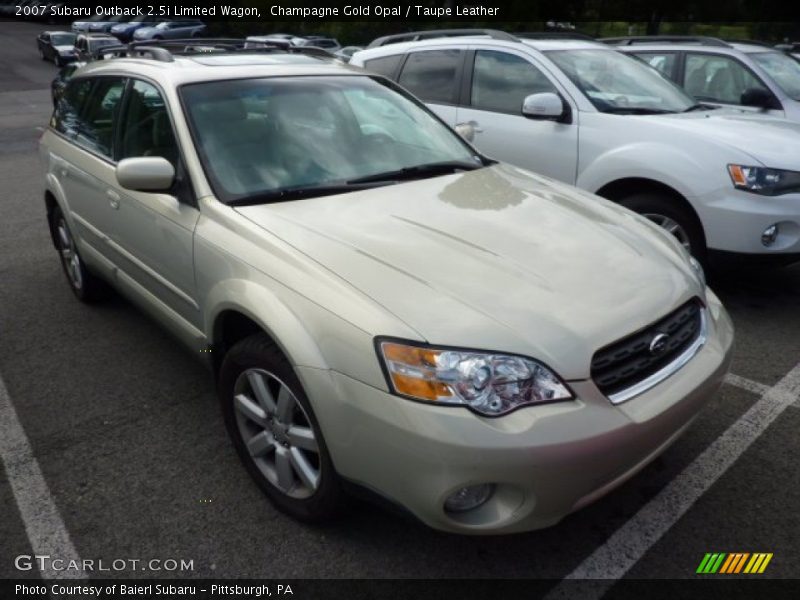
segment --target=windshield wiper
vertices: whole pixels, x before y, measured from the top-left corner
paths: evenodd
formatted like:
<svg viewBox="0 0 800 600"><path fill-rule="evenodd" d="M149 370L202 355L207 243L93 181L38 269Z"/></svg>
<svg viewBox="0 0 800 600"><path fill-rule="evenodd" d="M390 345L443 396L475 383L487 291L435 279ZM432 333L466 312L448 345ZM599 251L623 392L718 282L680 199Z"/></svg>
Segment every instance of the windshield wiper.
<svg viewBox="0 0 800 600"><path fill-rule="evenodd" d="M614 114L650 115L669 114L675 114L676 111L655 108L635 107L628 107L617 106L613 107L609 107L603 110L603 112Z"/></svg>
<svg viewBox="0 0 800 600"><path fill-rule="evenodd" d="M696 103L681 112L687 113L685 112L691 112L699 110L712 110L720 108L716 106L703 103Z"/></svg>
<svg viewBox="0 0 800 600"><path fill-rule="evenodd" d="M267 191L234 199L227 202L227 206L245 206L279 202L347 193L381 186L387 184L382 182L348 182L300 187L293 187Z"/></svg>
<svg viewBox="0 0 800 600"><path fill-rule="evenodd" d="M459 171L470 171L483 168L484 164L465 162L467 161L444 161L442 162L428 163L362 177L350 180L347 184L356 184L376 182L390 182L402 180L419 179L453 173Z"/></svg>

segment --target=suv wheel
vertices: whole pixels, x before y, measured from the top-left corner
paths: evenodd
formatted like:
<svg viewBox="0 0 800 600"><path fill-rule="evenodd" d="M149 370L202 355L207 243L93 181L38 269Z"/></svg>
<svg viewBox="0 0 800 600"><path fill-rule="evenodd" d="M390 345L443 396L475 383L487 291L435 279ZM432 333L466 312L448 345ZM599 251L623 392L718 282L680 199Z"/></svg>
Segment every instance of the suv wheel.
<svg viewBox="0 0 800 600"><path fill-rule="evenodd" d="M106 296L107 288L104 282L92 274L85 266L79 254L78 249L62 211L57 206L52 215L52 227L62 267L72 291L79 300L89 303L102 299Z"/></svg>
<svg viewBox="0 0 800 600"><path fill-rule="evenodd" d="M255 334L234 345L224 358L219 377L219 393L227 428L238 454L250 474L278 509L296 518L307 521L319 521L333 516L339 510L342 500L341 486L309 402L289 362L274 343L265 334Z"/></svg>
<svg viewBox="0 0 800 600"><path fill-rule="evenodd" d="M631 195L623 200L619 204L640 214L670 233L697 259L704 263L706 253L705 240L701 225L693 215L680 205L671 196L649 193Z"/></svg>

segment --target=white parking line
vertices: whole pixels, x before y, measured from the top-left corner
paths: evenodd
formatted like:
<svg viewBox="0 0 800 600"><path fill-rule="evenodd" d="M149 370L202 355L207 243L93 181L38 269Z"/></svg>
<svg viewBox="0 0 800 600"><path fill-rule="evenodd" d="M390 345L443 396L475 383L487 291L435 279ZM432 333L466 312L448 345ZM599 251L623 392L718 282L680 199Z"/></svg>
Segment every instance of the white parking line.
<svg viewBox="0 0 800 600"><path fill-rule="evenodd" d="M761 398L658 494L612 535L564 579L593 579L592 585L580 586L559 583L545 596L546 600L565 598L597 599L601 597L616 581L624 576L643 556L736 461L747 449L784 410L800 399L800 364L799 364L773 387L766 389Z"/></svg>
<svg viewBox="0 0 800 600"><path fill-rule="evenodd" d="M81 561L73 545L46 482L13 406L4 382L0 376L0 455L34 554L48 556L54 559L72 560ZM62 579L83 578L83 572L71 570L59 571L52 570L51 561L43 561L49 566L39 570L43 579Z"/></svg>
<svg viewBox="0 0 800 600"><path fill-rule="evenodd" d="M769 386L764 384L729 373L725 378L725 382L734 386L759 395L763 395L769 390Z"/></svg>

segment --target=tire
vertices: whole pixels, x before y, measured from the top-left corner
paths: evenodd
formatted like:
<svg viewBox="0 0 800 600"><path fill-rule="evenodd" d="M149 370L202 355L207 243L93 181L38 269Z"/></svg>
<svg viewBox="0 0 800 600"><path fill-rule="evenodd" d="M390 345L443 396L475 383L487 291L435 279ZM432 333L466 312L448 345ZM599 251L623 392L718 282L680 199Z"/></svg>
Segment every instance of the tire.
<svg viewBox="0 0 800 600"><path fill-rule="evenodd" d="M235 448L250 475L278 509L296 519L308 522L321 522L335 516L343 505L342 485L331 460L318 423L303 388L291 365L276 345L264 333L257 333L235 344L225 355L219 372L218 389L226 426ZM255 393L263 385L261 394Z"/></svg>
<svg viewBox="0 0 800 600"><path fill-rule="evenodd" d="M63 271L72 291L79 300L85 303L93 303L105 299L108 295L109 289L105 282L94 275L88 270L81 258L68 224L60 208L56 207L53 211L51 218L51 228Z"/></svg>
<svg viewBox="0 0 800 600"><path fill-rule="evenodd" d="M39 50L39 54L42 61L46 61L47 59L44 52L40 47Z"/></svg>
<svg viewBox="0 0 800 600"><path fill-rule="evenodd" d="M56 67L60 69L63 65L63 64L59 56L57 54L54 59L54 63Z"/></svg>
<svg viewBox="0 0 800 600"><path fill-rule="evenodd" d="M620 201L621 205L644 216L673 234L695 258L705 265L707 254L704 232L701 225L696 216L686 209L673 197L666 194L650 193L641 193L628 196Z"/></svg>

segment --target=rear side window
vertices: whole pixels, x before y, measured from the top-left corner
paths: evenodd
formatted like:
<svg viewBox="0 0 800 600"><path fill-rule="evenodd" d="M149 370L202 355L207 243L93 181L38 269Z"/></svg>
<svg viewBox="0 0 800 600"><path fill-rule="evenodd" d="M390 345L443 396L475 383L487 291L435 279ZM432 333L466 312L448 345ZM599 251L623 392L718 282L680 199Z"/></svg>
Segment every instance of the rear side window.
<svg viewBox="0 0 800 600"><path fill-rule="evenodd" d="M143 81L135 80L130 89L126 109L122 118L119 150L117 154L118 159L133 157L154 156L166 158L175 166L177 165L178 149L164 99L158 89L152 85Z"/></svg>
<svg viewBox="0 0 800 600"><path fill-rule="evenodd" d="M543 72L522 57L504 52L480 50L476 52L471 94L471 103L474 108L485 110L515 114L520 114L525 97L532 94L548 92L559 93Z"/></svg>
<svg viewBox="0 0 800 600"><path fill-rule="evenodd" d="M398 54L369 60L365 61L364 64L365 69L383 76L394 79L399 64L403 56L402 54Z"/></svg>
<svg viewBox="0 0 800 600"><path fill-rule="evenodd" d="M461 61L461 51L456 49L446 49L417 52L409 54L398 81L401 85L426 102L441 103L455 103L456 95L458 69Z"/></svg>

